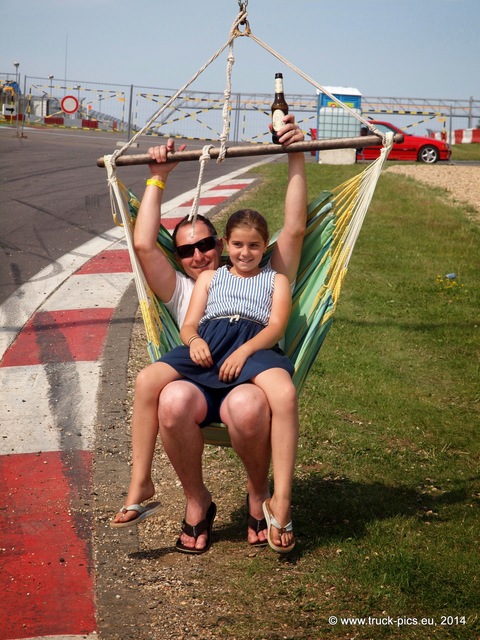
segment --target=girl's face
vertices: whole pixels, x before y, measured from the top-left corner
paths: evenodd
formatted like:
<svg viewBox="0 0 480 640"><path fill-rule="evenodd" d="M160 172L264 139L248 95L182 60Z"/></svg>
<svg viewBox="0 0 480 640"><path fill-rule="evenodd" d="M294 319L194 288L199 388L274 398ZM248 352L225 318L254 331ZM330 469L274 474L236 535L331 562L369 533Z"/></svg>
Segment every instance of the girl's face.
<svg viewBox="0 0 480 640"><path fill-rule="evenodd" d="M242 276L252 276L257 274L260 270L259 264L267 247L267 243L263 239L259 232L255 229L250 227L236 227L231 233L230 237L226 242L227 250L233 267L232 272L237 275Z"/></svg>

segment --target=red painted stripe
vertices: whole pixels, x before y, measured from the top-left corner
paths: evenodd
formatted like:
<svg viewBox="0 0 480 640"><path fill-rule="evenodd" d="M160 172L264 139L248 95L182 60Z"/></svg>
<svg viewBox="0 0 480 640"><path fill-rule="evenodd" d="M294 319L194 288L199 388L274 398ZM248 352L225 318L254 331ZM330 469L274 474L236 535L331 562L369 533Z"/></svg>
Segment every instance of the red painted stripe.
<svg viewBox="0 0 480 640"><path fill-rule="evenodd" d="M85 507L91 498L92 454L84 451L71 451L5 456L0 457L0 526L2 542L0 584L3 614L0 635L1 640L56 635L75 635L91 633L96 630L94 597L93 563L91 549L92 515Z"/></svg>
<svg viewBox="0 0 480 640"><path fill-rule="evenodd" d="M132 272L131 264L128 251L126 248L121 250L107 250L102 252L90 260L76 272L77 275L84 274L119 273L128 272Z"/></svg>
<svg viewBox="0 0 480 640"><path fill-rule="evenodd" d="M170 218L162 218L162 224L165 228L169 230L173 230L178 223L182 220L183 220L184 216L180 216L182 217Z"/></svg>
<svg viewBox="0 0 480 640"><path fill-rule="evenodd" d="M19 366L78 361L95 361L99 359L105 342L109 325L114 309L99 308L95 309L65 310L46 312L39 312L33 315L15 341L6 352L0 367Z"/></svg>
<svg viewBox="0 0 480 640"><path fill-rule="evenodd" d="M250 185L252 183L236 183L238 184L224 185L218 185L212 188L211 190L223 190L240 189L244 188Z"/></svg>
<svg viewBox="0 0 480 640"><path fill-rule="evenodd" d="M201 197L199 201L199 206L214 206L223 202L229 197L227 196L218 196L214 197ZM187 202L186 202L181 205L183 207L191 207L193 203L193 199Z"/></svg>

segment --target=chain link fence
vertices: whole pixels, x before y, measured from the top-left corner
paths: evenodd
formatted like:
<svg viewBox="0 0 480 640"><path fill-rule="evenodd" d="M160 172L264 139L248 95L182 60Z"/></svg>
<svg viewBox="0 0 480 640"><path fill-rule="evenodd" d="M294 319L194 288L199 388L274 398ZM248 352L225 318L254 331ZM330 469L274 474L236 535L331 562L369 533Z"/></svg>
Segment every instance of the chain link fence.
<svg viewBox="0 0 480 640"><path fill-rule="evenodd" d="M58 81L52 76L45 78L24 76L22 88L19 75L0 73L0 118L5 122L13 121L28 126L74 128L122 133L128 139L143 127L162 106L173 97L178 90L82 81ZM427 131L438 130L451 131L461 128L472 128L480 125L480 101L472 98L465 100L431 100L423 98L384 98L362 96L362 112L365 117L389 121L404 129L418 128L422 124ZM172 103L146 131L147 135L211 141L219 140L223 127L224 92L201 92L187 91ZM270 141L269 125L272 94L233 93L231 97L228 111L229 141L266 143ZM286 95L289 108L307 136L318 127L318 95Z"/></svg>

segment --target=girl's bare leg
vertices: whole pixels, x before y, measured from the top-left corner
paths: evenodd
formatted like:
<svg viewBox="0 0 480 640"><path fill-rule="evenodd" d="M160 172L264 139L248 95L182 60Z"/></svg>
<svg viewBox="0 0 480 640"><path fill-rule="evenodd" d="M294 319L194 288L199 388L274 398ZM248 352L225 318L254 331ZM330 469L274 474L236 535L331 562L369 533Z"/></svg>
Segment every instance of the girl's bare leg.
<svg viewBox="0 0 480 640"><path fill-rule="evenodd" d="M253 382L264 391L272 411L271 432L271 443L274 485L274 492L270 502L270 507L276 519L283 528L291 521L291 510L292 488L298 442L299 427L298 414L298 402L296 390L289 374L284 369L269 369L255 377ZM276 528L272 526L271 535L272 541L279 546L289 546L294 540L293 532L285 532L281 536Z"/></svg>
<svg viewBox="0 0 480 640"><path fill-rule="evenodd" d="M270 496L268 475L270 464L270 409L264 393L259 387L253 384L244 384L236 387L227 395L221 406L220 416L223 422L227 425L233 448L244 464L247 475L247 489L249 501L249 513L258 520L263 520L262 504ZM267 529L256 531L249 527L247 535L250 545L267 541Z"/></svg>

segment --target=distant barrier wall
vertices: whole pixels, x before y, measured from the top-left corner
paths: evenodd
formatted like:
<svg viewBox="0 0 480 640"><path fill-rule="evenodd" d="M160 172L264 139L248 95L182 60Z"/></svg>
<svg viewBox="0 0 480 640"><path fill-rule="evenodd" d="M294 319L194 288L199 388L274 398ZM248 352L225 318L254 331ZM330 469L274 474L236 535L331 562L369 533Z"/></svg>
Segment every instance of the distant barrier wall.
<svg viewBox="0 0 480 640"><path fill-rule="evenodd" d="M431 132L430 137L437 139L441 139L445 140L451 144L461 144L480 143L480 128L473 129L459 129L454 131L452 135L447 134L443 134L440 132Z"/></svg>
<svg viewBox="0 0 480 640"><path fill-rule="evenodd" d="M0 118L4 121L22 122L22 126L34 126L76 128L124 133L128 139L145 125L163 104L171 99L177 90L81 81L69 81L25 76L17 86L22 92L14 92L8 84L9 74L0 74ZM461 129L468 132L480 119L480 101L472 99L451 101L404 98L371 98L362 96L362 112L365 118L378 117L379 112L387 120L405 130L413 128L421 135L428 135L428 130L419 131L421 123L436 117L442 124L443 133L454 140L453 131ZM148 129L147 135L213 141L218 140L222 134L224 96L223 91L219 92L186 91L174 101ZM228 113L229 123L229 141L270 142L269 122L272 94L233 93L231 97ZM317 127L318 95L295 95L286 93L290 109L308 138L311 130ZM61 102L67 96L73 97L79 108L73 113L64 113ZM428 118L418 121L420 113L429 113ZM461 142L470 141L466 133ZM472 134L472 141L476 141L476 134ZM432 133L436 137L443 134Z"/></svg>

